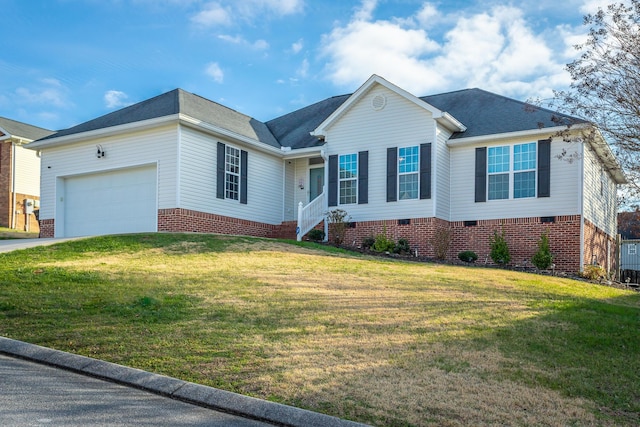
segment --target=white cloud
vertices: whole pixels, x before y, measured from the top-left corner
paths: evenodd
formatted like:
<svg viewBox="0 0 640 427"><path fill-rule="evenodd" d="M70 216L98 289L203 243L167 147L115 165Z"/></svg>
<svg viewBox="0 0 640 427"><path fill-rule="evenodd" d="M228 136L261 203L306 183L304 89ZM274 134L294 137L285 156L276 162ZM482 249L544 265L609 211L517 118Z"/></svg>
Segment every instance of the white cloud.
<svg viewBox="0 0 640 427"><path fill-rule="evenodd" d="M226 26L237 25L239 21L252 22L257 19L262 20L272 16L277 18L302 12L304 4L302 0L222 0L206 3L203 8L192 17L191 21L199 26L206 27Z"/></svg>
<svg viewBox="0 0 640 427"><path fill-rule="evenodd" d="M222 26L228 26L232 24L233 20L230 11L217 2L206 3L203 9L191 18L191 21L198 25L205 27Z"/></svg>
<svg viewBox="0 0 640 427"><path fill-rule="evenodd" d="M308 74L310 66L309 61L305 58L302 62L296 73L297 76L304 78L308 76Z"/></svg>
<svg viewBox="0 0 640 427"><path fill-rule="evenodd" d="M121 91L114 90L110 90L105 93L104 98L105 104L107 108L111 109L115 108L119 108L132 104L128 100L128 95Z"/></svg>
<svg viewBox="0 0 640 427"><path fill-rule="evenodd" d="M250 47L256 50L266 50L270 47L268 42L262 39L259 39L253 42L248 41L239 35L233 36L225 34L218 35L218 39L223 40L229 43L246 46Z"/></svg>
<svg viewBox="0 0 640 427"><path fill-rule="evenodd" d="M537 95L550 96L552 89L568 84L568 75L564 70L568 52L556 53L547 41L563 34L556 28L553 35L546 33L545 38L535 33L525 18L523 10L515 7L497 6L476 14L444 16L432 3L425 2L412 16L394 17L387 20L372 20L376 1L365 0L347 24L335 27L331 32L323 37L321 50L327 61L325 71L328 79L338 86L355 88L375 72L418 96L470 87L478 87L523 99ZM425 29L435 27L443 37L435 39ZM556 42L563 50L567 45Z"/></svg>
<svg viewBox="0 0 640 427"><path fill-rule="evenodd" d="M214 82L219 83L223 83L224 77L224 73L222 69L220 67L218 63L214 62L208 64L205 73L209 76L213 78Z"/></svg>
<svg viewBox="0 0 640 427"><path fill-rule="evenodd" d="M304 43L303 39L299 39L298 41L292 44L291 51L295 54L299 53L303 48L304 47Z"/></svg>
<svg viewBox="0 0 640 427"><path fill-rule="evenodd" d="M59 80L52 78L45 78L40 80L33 88L21 87L17 88L15 92L15 102L18 104L30 104L52 106L65 108L73 105L67 99L67 89Z"/></svg>

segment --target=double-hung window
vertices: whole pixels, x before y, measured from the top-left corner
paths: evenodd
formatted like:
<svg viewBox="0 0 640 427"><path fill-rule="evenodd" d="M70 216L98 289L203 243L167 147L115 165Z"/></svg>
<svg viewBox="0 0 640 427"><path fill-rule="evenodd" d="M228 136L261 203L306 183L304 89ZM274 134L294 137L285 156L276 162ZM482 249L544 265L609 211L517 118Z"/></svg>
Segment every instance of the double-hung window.
<svg viewBox="0 0 640 427"><path fill-rule="evenodd" d="M356 154L339 155L339 204L352 204L357 203L358 173L358 155Z"/></svg>
<svg viewBox="0 0 640 427"><path fill-rule="evenodd" d="M229 199L238 200L239 196L240 170L240 150L227 145L225 153L225 198Z"/></svg>
<svg viewBox="0 0 640 427"><path fill-rule="evenodd" d="M507 146L489 147L487 159L488 167L488 199L491 200L526 198L536 196L536 171L537 165L536 142L532 143L518 144L511 146Z"/></svg>
<svg viewBox="0 0 640 427"><path fill-rule="evenodd" d="M419 147L417 146L398 148L398 174L399 200L413 199L417 199L419 191Z"/></svg>
<svg viewBox="0 0 640 427"><path fill-rule="evenodd" d="M636 244L629 244L628 247L628 255L636 255L637 253L637 249Z"/></svg>
<svg viewBox="0 0 640 427"><path fill-rule="evenodd" d="M488 200L509 199L509 194L510 146L500 146L498 147L490 147L488 150Z"/></svg>

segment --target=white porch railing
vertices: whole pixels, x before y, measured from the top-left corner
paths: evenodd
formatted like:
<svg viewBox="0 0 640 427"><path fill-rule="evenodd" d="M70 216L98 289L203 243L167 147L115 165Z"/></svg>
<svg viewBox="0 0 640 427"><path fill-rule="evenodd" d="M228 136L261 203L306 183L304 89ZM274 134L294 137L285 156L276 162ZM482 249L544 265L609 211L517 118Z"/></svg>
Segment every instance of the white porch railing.
<svg viewBox="0 0 640 427"><path fill-rule="evenodd" d="M324 219L325 215L324 213L326 208L325 201L325 194L323 190L321 194L304 207L301 201L298 206L298 217L296 233L297 235L297 241L301 241L302 237L305 235Z"/></svg>

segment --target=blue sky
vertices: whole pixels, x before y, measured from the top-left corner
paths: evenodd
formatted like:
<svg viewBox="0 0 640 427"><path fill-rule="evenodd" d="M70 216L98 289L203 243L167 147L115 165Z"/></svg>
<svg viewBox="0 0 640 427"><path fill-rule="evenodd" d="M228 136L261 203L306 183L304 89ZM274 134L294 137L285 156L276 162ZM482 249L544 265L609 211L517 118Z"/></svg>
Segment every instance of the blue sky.
<svg viewBox="0 0 640 427"><path fill-rule="evenodd" d="M553 89L564 89L570 81L563 67L578 54L571 46L583 40L587 29L582 24L582 16L610 2L606 0L470 1L371 0L41 0L0 0L3 31L0 40L0 116L55 130L66 128L179 87L265 121L328 97L353 92L374 72L417 96L477 87L521 100L550 97Z"/></svg>

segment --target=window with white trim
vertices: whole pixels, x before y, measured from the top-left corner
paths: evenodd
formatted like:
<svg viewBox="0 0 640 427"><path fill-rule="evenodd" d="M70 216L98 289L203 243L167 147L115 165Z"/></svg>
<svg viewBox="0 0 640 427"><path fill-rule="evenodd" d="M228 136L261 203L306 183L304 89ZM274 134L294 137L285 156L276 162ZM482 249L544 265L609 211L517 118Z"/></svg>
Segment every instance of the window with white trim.
<svg viewBox="0 0 640 427"><path fill-rule="evenodd" d="M339 155L339 204L353 204L357 203L358 171L358 155L356 154Z"/></svg>
<svg viewBox="0 0 640 427"><path fill-rule="evenodd" d="M398 190L399 200L416 199L418 198L419 190L419 146L412 146L410 147L403 147L398 149Z"/></svg>
<svg viewBox="0 0 640 427"><path fill-rule="evenodd" d="M518 144L511 146L506 146L488 147L488 154L487 163L488 169L488 200L497 200L513 198L527 198L536 196L537 144L533 143ZM513 146L513 156L510 154Z"/></svg>
<svg viewBox="0 0 640 427"><path fill-rule="evenodd" d="M637 253L637 249L636 244L629 244L628 247L628 255L636 255Z"/></svg>
<svg viewBox="0 0 640 427"><path fill-rule="evenodd" d="M225 198L229 199L238 200L239 196L240 170L240 150L227 145L225 151Z"/></svg>

